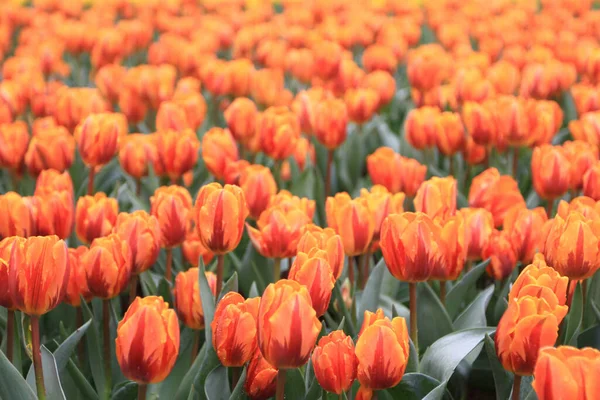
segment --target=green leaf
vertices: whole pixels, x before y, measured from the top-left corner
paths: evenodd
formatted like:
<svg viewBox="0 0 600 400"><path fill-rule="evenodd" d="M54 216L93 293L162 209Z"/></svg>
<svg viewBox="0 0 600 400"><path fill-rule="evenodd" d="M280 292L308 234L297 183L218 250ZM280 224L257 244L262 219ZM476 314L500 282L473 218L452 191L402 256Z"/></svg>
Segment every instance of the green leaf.
<svg viewBox="0 0 600 400"><path fill-rule="evenodd" d="M229 400L242 400L246 399L246 396L244 390L244 386L246 379L247 373L247 369L245 366L234 389L231 394L229 398Z"/></svg>
<svg viewBox="0 0 600 400"><path fill-rule="evenodd" d="M304 400L305 396L305 390L304 379L299 369L286 369L285 392L285 400Z"/></svg>
<svg viewBox="0 0 600 400"><path fill-rule="evenodd" d="M520 399L537 400L537 396L532 386L533 378L532 376L523 376L521 381L520 390Z"/></svg>
<svg viewBox="0 0 600 400"><path fill-rule="evenodd" d="M163 297L164 301L170 303L168 304L173 304L172 293L172 284L169 282L163 277L161 277L159 281L159 282L157 290L157 295Z"/></svg>
<svg viewBox="0 0 600 400"><path fill-rule="evenodd" d="M79 391L83 396L84 399L89 400L97 400L99 397L83 374L72 360L68 360L67 367L66 366L69 375Z"/></svg>
<svg viewBox="0 0 600 400"><path fill-rule="evenodd" d="M449 315L454 318L458 315L467 292L474 287L477 281L484 272L490 260L487 260L480 263L463 276L449 291L446 298L446 309Z"/></svg>
<svg viewBox="0 0 600 400"><path fill-rule="evenodd" d="M381 290L381 286L383 281L383 274L386 267L384 259L382 258L373 269L370 275L364 290L360 299L358 318L358 325L361 326L364 318L364 312L368 310L374 311L378 308Z"/></svg>
<svg viewBox="0 0 600 400"><path fill-rule="evenodd" d="M156 283L152 277L152 272L148 270L144 272L139 275L140 283L142 288L142 292L144 296L157 295L158 293L158 289Z"/></svg>
<svg viewBox="0 0 600 400"><path fill-rule="evenodd" d="M456 319L453 324L456 330L462 330L472 328L483 327L487 326L486 317L486 309L494 292L494 286L492 285L479 294L475 299Z"/></svg>
<svg viewBox="0 0 600 400"><path fill-rule="evenodd" d="M201 365L196 375L188 397L188 399L192 399L211 400L206 397L204 389L207 377L220 363L216 353L213 348L212 343L208 342L204 345L205 351L198 356L201 360Z"/></svg>
<svg viewBox="0 0 600 400"><path fill-rule="evenodd" d="M111 395L111 400L131 400L137 397L138 388L138 384L134 382L129 381L124 383L120 386L115 389L112 396Z"/></svg>
<svg viewBox="0 0 600 400"><path fill-rule="evenodd" d="M215 300L207 280L205 273L205 266L201 258L199 264L199 286L200 294L204 316L205 326L209 328L214 316L215 306ZM205 340L207 346L212 346L212 329L205 329Z"/></svg>
<svg viewBox="0 0 600 400"><path fill-rule="evenodd" d="M451 319L445 309L432 289L427 282L418 283L417 292L417 300L418 336L418 340L420 348L426 348L442 337L454 331Z"/></svg>
<svg viewBox="0 0 600 400"><path fill-rule="evenodd" d="M306 392L305 399L306 400L318 399L323 389L321 387L316 379L314 379L312 383Z"/></svg>
<svg viewBox="0 0 600 400"><path fill-rule="evenodd" d="M578 283L575 289L575 293L574 293L567 317L565 334L564 339L562 343L566 345L575 345L574 341L576 337L576 334L580 327L582 322L582 309L583 311L581 283Z"/></svg>
<svg viewBox="0 0 600 400"><path fill-rule="evenodd" d="M484 345L493 375L496 392L496 400L504 400L509 398L512 388L513 381L512 378L512 374L509 373L504 369L497 356L494 342L488 334L486 334L484 340Z"/></svg>
<svg viewBox="0 0 600 400"><path fill-rule="evenodd" d="M350 312L347 308L342 296L341 291L341 283L338 279L335 284L332 294L335 303L342 313L342 315L345 319L344 330L350 337L355 337L357 333L356 329L353 323L353 319Z"/></svg>
<svg viewBox="0 0 600 400"><path fill-rule="evenodd" d="M227 372L227 368L221 365L219 365L211 371L207 377L204 388L205 392L206 398L210 400L225 400L229 399L231 393L230 392L228 376Z"/></svg>
<svg viewBox="0 0 600 400"><path fill-rule="evenodd" d="M223 296L229 292L237 292L238 290L238 276L237 272L234 272L232 276L225 282L219 295L219 301L221 300Z"/></svg>
<svg viewBox="0 0 600 400"><path fill-rule="evenodd" d="M203 362L203 357L205 353L206 349L206 345L202 347L194 362L185 375L178 386L177 391L175 395L175 400L185 400L187 399L194 380L198 373Z"/></svg>
<svg viewBox="0 0 600 400"><path fill-rule="evenodd" d="M584 331L580 333L577 337L577 344L579 348L586 347L591 347L600 350L600 325L597 325Z"/></svg>
<svg viewBox="0 0 600 400"><path fill-rule="evenodd" d="M44 377L44 381L47 398L49 400L62 400L66 399L65 395L60 382L59 373L55 359L51 352L43 345L41 347L41 354ZM37 395L37 391L35 379L35 374L31 371L32 373L28 374L27 382ZM33 370L33 365L31 369Z"/></svg>
<svg viewBox="0 0 600 400"><path fill-rule="evenodd" d="M248 298L253 298L261 296L258 290L257 285L255 281L253 281L250 287Z"/></svg>
<svg viewBox="0 0 600 400"><path fill-rule="evenodd" d="M420 400L433 390L440 385L440 382L429 376L419 373L406 373L399 384L392 388L385 390L391 395L393 399L414 400Z"/></svg>
<svg viewBox="0 0 600 400"><path fill-rule="evenodd" d="M596 314L593 308L595 304L600 304L600 273L598 270L592 277L588 279L588 290L585 307L585 311L583 317L583 324L582 328L588 328L592 326L596 323L600 322L600 316Z"/></svg>
<svg viewBox="0 0 600 400"><path fill-rule="evenodd" d="M0 352L0 398L10 400L36 400L37 398L35 394L26 381L17 370L9 361L6 357L3 352Z"/></svg>
<svg viewBox="0 0 600 400"><path fill-rule="evenodd" d="M511 283L515 280L519 273L519 269L516 267L510 276L503 285L500 291L497 296L495 305L494 306L493 317L489 324L495 325L498 321L499 322L508 307L508 300L507 302L508 295L511 285Z"/></svg>
<svg viewBox="0 0 600 400"><path fill-rule="evenodd" d="M407 373L418 372L419 368L419 358L418 353L414 345L413 341L409 337L409 358L407 362L406 370L405 372Z"/></svg>
<svg viewBox="0 0 600 400"><path fill-rule="evenodd" d="M98 393L105 393L105 378L103 364L103 358L102 354L103 342L100 336L99 329L99 325L93 317L92 311L82 298L81 305L85 319L92 320L90 329L88 329L86 340L86 346L89 363L96 389Z"/></svg>

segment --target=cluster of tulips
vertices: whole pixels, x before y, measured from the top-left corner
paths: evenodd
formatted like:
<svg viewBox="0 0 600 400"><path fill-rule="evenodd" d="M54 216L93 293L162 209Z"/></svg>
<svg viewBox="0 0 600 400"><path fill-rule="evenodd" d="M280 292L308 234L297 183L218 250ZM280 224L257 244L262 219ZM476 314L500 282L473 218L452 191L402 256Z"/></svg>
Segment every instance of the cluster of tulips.
<svg viewBox="0 0 600 400"><path fill-rule="evenodd" d="M188 398L313 399L329 392L341 399L414 398L442 399L450 392L459 361L471 368L484 343L498 397L534 392L539 399L600 399L600 308L600 16L589 0L497 0L485 5L479 1L331 0L146 0L32 0L0 3L0 324L3 340L0 374L11 377L0 388L0 398L64 399L76 396L104 399ZM31 359L34 378L23 378L22 349Z"/></svg>

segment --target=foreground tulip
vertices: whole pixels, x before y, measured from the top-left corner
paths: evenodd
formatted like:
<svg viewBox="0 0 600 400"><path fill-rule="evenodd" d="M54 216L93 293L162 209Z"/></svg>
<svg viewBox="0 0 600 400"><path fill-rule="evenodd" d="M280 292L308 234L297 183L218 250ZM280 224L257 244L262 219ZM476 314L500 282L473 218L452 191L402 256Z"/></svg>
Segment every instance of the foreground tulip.
<svg viewBox="0 0 600 400"><path fill-rule="evenodd" d="M264 358L258 349L254 354L249 363L247 369L246 380L244 384L244 390L251 400L266 400L276 395L276 384L278 375L278 371Z"/></svg>
<svg viewBox="0 0 600 400"><path fill-rule="evenodd" d="M539 400L566 399L578 400L593 399L600 391L600 382L597 378L597 372L600 368L600 351L588 347L581 349L568 346L560 346L556 348L548 347L540 350L533 374L534 378L532 385Z"/></svg>
<svg viewBox="0 0 600 400"><path fill-rule="evenodd" d="M76 248L68 248L70 275L64 302L80 309L82 296L85 302L91 300L92 296L88 288L85 266L82 261L85 255L90 250L84 246L80 246ZM78 322L83 323L83 319Z"/></svg>
<svg viewBox="0 0 600 400"><path fill-rule="evenodd" d="M543 244L543 227L547 219L547 215L543 208L539 207L532 210L525 208L514 208L507 212L504 221L504 230L517 256L517 260L525 264L530 263L533 259L535 253L542 250Z"/></svg>
<svg viewBox="0 0 600 400"><path fill-rule="evenodd" d="M92 196L83 196L78 199L75 213L76 233L80 241L84 243L91 243L94 239L108 235L112 230L116 221L118 213L118 203L116 199L107 197L105 193L100 192Z"/></svg>
<svg viewBox="0 0 600 400"><path fill-rule="evenodd" d="M35 228L34 207L30 200L21 196L15 192L9 192L0 196L0 213L3 217L0 221L0 237L5 238L13 236L28 237L35 234Z"/></svg>
<svg viewBox="0 0 600 400"><path fill-rule="evenodd" d="M215 310L214 318L211 324L213 346L221 363L227 367L241 367L250 360L257 348L256 331L256 322L260 298L254 298L245 300L241 295L235 292L229 292L220 300Z"/></svg>
<svg viewBox="0 0 600 400"><path fill-rule="evenodd" d="M70 236L72 232L75 212L72 193L65 190L61 191L56 191L50 194L43 196L35 196L31 199L32 205L35 210L34 214L36 231L37 235L56 235L62 239L66 239Z"/></svg>
<svg viewBox="0 0 600 400"><path fill-rule="evenodd" d="M304 232L298 243L297 252L308 253L315 248L322 250L326 253L328 262L335 280L339 279L343 271L344 263L344 251L341 237L335 233L334 229L328 228L322 228L314 224L310 224L305 227Z"/></svg>
<svg viewBox="0 0 600 400"><path fill-rule="evenodd" d="M414 200L415 210L418 212L422 212L428 215L433 219L437 218L444 220L455 214L456 210L457 188L457 181L452 177L444 177L446 178L433 177L423 183L417 192Z"/></svg>
<svg viewBox="0 0 600 400"><path fill-rule="evenodd" d="M195 205L196 213L196 228L203 246L218 256L217 271L217 297L221 290L223 281L224 254L232 251L238 246L243 234L244 222L249 213L243 191L238 186L228 185L222 186L217 183L212 183L202 187L198 193Z"/></svg>
<svg viewBox="0 0 600 400"><path fill-rule="evenodd" d="M256 129L261 150L270 157L277 161L281 161L287 158L293 153L296 142L300 136L300 128L298 120L295 114L290 111L287 107L271 107L257 116Z"/></svg>
<svg viewBox="0 0 600 400"><path fill-rule="evenodd" d="M496 280L503 281L509 277L516 266L517 260L517 256L506 232L494 230L490 237L489 241L483 249L482 254L482 259L490 259L490 262L486 269L487 273Z"/></svg>
<svg viewBox="0 0 600 400"><path fill-rule="evenodd" d="M17 309L30 316L32 343L33 363L35 372L37 391L41 399L45 398L45 390L41 355L39 321L40 316L55 308L64 298L67 288L70 273L68 252L66 244L56 236L46 236L44 237L31 237L22 241L16 241L11 252L9 267L8 285L12 300Z"/></svg>
<svg viewBox="0 0 600 400"><path fill-rule="evenodd" d="M9 277L9 265L13 246L21 244L26 240L25 238L16 236L10 236L0 241L0 282L4 282L0 286L0 306L7 308L6 323L6 356L11 363L13 359L15 323L15 314L16 306L13 301L8 283Z"/></svg>
<svg viewBox="0 0 600 400"><path fill-rule="evenodd" d="M555 199L560 197L567 192L571 184L570 163L565 152L562 147L547 145L536 147L533 152L531 161L532 179L534 187L539 196L548 201L548 206L547 211L550 216L552 215L553 203Z"/></svg>
<svg viewBox="0 0 600 400"><path fill-rule="evenodd" d="M513 299L529 295L535 297L550 299L552 298L551 294L554 294L559 305L565 305L567 301L567 294L568 278L560 275L554 268L547 266L542 257L536 256L536 260L525 268L519 275L511 288L509 295L509 303Z"/></svg>
<svg viewBox="0 0 600 400"><path fill-rule="evenodd" d="M175 308L179 317L185 325L194 330L199 330L204 329L205 325L204 318L204 313L201 300L199 286L199 268L191 268L185 272L181 272L176 276L173 297L174 295ZM215 294L216 290L216 277L214 273L206 271L205 275L212 293Z"/></svg>
<svg viewBox="0 0 600 400"><path fill-rule="evenodd" d="M26 154L24 160L28 170L31 175L36 176L42 171L48 169L54 169L63 172L71 166L75 155L75 140L65 127L60 126L44 129L32 137Z"/></svg>
<svg viewBox="0 0 600 400"><path fill-rule="evenodd" d="M138 383L138 397L144 399L148 384L161 382L168 376L176 362L179 353L180 333L176 314L162 298L157 296L150 296L143 298L136 298L127 310L123 318L119 323L117 329L117 337L115 341L117 361L125 377Z"/></svg>
<svg viewBox="0 0 600 400"><path fill-rule="evenodd" d="M374 319L365 319L356 346L355 354L358 360L357 377L361 385L359 391L368 397L372 391L386 389L396 386L403 377L409 357L409 338L405 318L397 317L390 320L386 317Z"/></svg>
<svg viewBox="0 0 600 400"><path fill-rule="evenodd" d="M318 317L322 317L328 309L335 281L331 268L328 261L326 252L318 249L314 249L308 253L299 252L296 257L291 267L288 275L289 279L299 282L307 288L311 297L313 307Z"/></svg>
<svg viewBox="0 0 600 400"><path fill-rule="evenodd" d="M249 211L250 217L254 219L258 219L263 211L268 207L271 197L275 195L277 191L277 184L269 168L261 165L250 165L241 174L239 180L239 185L243 190Z"/></svg>
<svg viewBox="0 0 600 400"><path fill-rule="evenodd" d="M300 367L307 362L314 347L321 328L321 323L316 316L308 290L298 282L283 279L267 286L260 300L257 325L258 345L262 354L269 363L278 370L277 398L282 400L284 387L286 369L292 369Z"/></svg>
<svg viewBox="0 0 600 400"><path fill-rule="evenodd" d="M183 131L167 130L156 133L156 141L157 155L154 167L157 175L164 175L169 177L172 183L176 183L185 173L191 170L197 163L200 144L195 132L190 129L184 129Z"/></svg>
<svg viewBox="0 0 600 400"><path fill-rule="evenodd" d="M358 361L355 352L354 344L351 337L347 336L342 330L336 330L326 336L321 338L316 346L312 356L312 363L316 378L320 386L329 392L340 395L344 392L348 391L356 378L356 374Z"/></svg>
<svg viewBox="0 0 600 400"><path fill-rule="evenodd" d="M41 172L36 180L36 186L34 195L43 197L58 191L58 192L67 191L74 199L74 191L72 179L68 171L61 173L55 170L49 169Z"/></svg>

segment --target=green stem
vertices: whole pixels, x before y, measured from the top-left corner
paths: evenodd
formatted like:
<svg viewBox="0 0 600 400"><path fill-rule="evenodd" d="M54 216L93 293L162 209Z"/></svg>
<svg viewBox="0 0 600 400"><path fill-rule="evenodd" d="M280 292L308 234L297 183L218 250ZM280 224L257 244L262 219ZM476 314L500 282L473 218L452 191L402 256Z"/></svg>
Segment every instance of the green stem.
<svg viewBox="0 0 600 400"><path fill-rule="evenodd" d="M410 318L410 332L411 338L415 347L418 353L418 338L417 315L417 292L416 294L417 283L413 282L409 282L409 296Z"/></svg>
<svg viewBox="0 0 600 400"><path fill-rule="evenodd" d="M46 400L46 391L44 382L43 369L41 355L40 330L39 327L39 316L31 316L30 323L31 321L32 339L32 346L33 360L35 375L38 398L40 400Z"/></svg>
<svg viewBox="0 0 600 400"><path fill-rule="evenodd" d="M109 312L110 304L110 299L104 299L103 302L102 313L103 311L103 341L104 353L103 355L105 379L105 393L107 400L110 396L112 391L112 380L111 361L112 355L110 341L110 316Z"/></svg>
<svg viewBox="0 0 600 400"><path fill-rule="evenodd" d="M223 284L224 266L224 256L223 254L219 254L217 258L217 283L215 297L215 304L217 302L222 289Z"/></svg>
<svg viewBox="0 0 600 400"><path fill-rule="evenodd" d="M146 400L147 389L147 385L145 384L139 383L138 386L138 400Z"/></svg>
<svg viewBox="0 0 600 400"><path fill-rule="evenodd" d="M90 166L89 172L88 183L88 187L87 194L91 196L94 192L94 186L95 170L95 166Z"/></svg>
<svg viewBox="0 0 600 400"><path fill-rule="evenodd" d="M172 275L172 249L167 247L166 252L166 264L165 279L169 282L171 281Z"/></svg>
<svg viewBox="0 0 600 400"><path fill-rule="evenodd" d="M6 356L10 363L13 359L14 341L14 332L15 310L7 310L7 322L6 329L7 341Z"/></svg>
<svg viewBox="0 0 600 400"><path fill-rule="evenodd" d="M273 278L274 276L274 282L276 282L280 279L281 273L281 259L279 258L274 258L274 267L273 269L274 273Z"/></svg>
<svg viewBox="0 0 600 400"><path fill-rule="evenodd" d="M276 390L276 400L283 400L284 398L285 391L286 371L285 369L279 369L277 377Z"/></svg>

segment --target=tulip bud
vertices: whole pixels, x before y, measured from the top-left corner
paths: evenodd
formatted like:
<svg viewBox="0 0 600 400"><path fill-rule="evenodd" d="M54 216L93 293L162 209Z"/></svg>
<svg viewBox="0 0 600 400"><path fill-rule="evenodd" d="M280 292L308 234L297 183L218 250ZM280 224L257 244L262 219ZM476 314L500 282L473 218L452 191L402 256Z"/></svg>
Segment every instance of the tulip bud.
<svg viewBox="0 0 600 400"><path fill-rule="evenodd" d="M195 206L196 212L196 228L201 241L206 248L218 255L228 253L237 247L243 234L244 222L249 213L243 191L238 186L227 185L223 187L217 183L212 183L202 187L198 193Z"/></svg>
<svg viewBox="0 0 600 400"><path fill-rule="evenodd" d="M367 168L373 184L385 186L392 193L404 192L407 196L414 197L417 190L425 178L427 167L421 164L416 160L403 157L396 153L391 148L381 147L372 154L367 157Z"/></svg>
<svg viewBox="0 0 600 400"><path fill-rule="evenodd" d="M423 183L418 190L414 199L415 211L425 213L433 219L439 218L443 221L456 213L457 185L455 178L451 177L433 177Z"/></svg>
<svg viewBox="0 0 600 400"><path fill-rule="evenodd" d="M150 163L155 163L157 156L157 149L154 141L157 135L134 134L130 134L124 138L118 157L120 165L125 172L135 178L140 179L148 175Z"/></svg>
<svg viewBox="0 0 600 400"><path fill-rule="evenodd" d="M116 199L107 197L105 193L100 192L92 196L83 196L79 198L77 202L75 215L76 225L76 232L80 241L84 243L91 243L94 239L108 235L112 230L116 221L118 213L118 203Z"/></svg>
<svg viewBox="0 0 600 400"><path fill-rule="evenodd" d="M296 115L290 111L287 107L270 107L265 111L258 115L256 123L256 133L258 136L261 150L270 157L276 160L283 160L289 157L293 153L296 143L300 136L300 127Z"/></svg>
<svg viewBox="0 0 600 400"><path fill-rule="evenodd" d="M185 325L194 330L200 330L205 328L204 315L198 282L199 276L199 268L191 268L188 270L177 274L175 281L175 286L173 294L175 304L175 308L179 317ZM206 272L205 275L211 291L214 296L216 292L216 275L211 272Z"/></svg>
<svg viewBox="0 0 600 400"><path fill-rule="evenodd" d="M160 228L161 246L168 249L179 246L185 239L190 223L190 218L192 210L192 199L187 189L176 185L165 187L159 187L150 199L151 207L151 213L158 221Z"/></svg>
<svg viewBox="0 0 600 400"><path fill-rule="evenodd" d="M560 323L568 311L568 306L558 306L552 307L547 299L528 296L512 299L497 328L495 338L496 350L499 358L504 368L518 375L531 375L537 360L539 350L544 347L554 345L558 336L558 330ZM549 299L554 296L551 292L547 294Z"/></svg>
<svg viewBox="0 0 600 400"><path fill-rule="evenodd" d="M83 161L87 166L94 167L101 166L108 163L116 153L118 149L120 139L126 135L128 131L127 120L123 114L115 113L101 113L90 115L78 125L75 131L75 138Z"/></svg>
<svg viewBox="0 0 600 400"><path fill-rule="evenodd" d="M444 245L445 256L445 263L438 264L441 268L433 270L430 279L434 279L442 281L456 280L462 272L466 255L464 219L460 213L447 219L442 226L442 230L441 234Z"/></svg>
<svg viewBox="0 0 600 400"><path fill-rule="evenodd" d="M366 201L364 198L351 199L349 195L345 192L336 194L335 197L328 197L326 201L326 210L327 224L342 237L344 248L346 255L353 256L365 253L372 241L375 229L375 221Z"/></svg>
<svg viewBox="0 0 600 400"><path fill-rule="evenodd" d="M436 142L436 138L439 134L438 132L440 128L438 116L441 114L437 107L429 107L427 106L411 110L406 117L405 128L406 140L415 148L420 150L433 147Z"/></svg>
<svg viewBox="0 0 600 400"><path fill-rule="evenodd" d="M324 250L314 249L307 254L299 251L291 267L288 275L289 279L299 282L307 288L311 297L313 307L318 317L322 316L326 312L329 305L335 281L332 271L328 261L328 255Z"/></svg>
<svg viewBox="0 0 600 400"><path fill-rule="evenodd" d="M488 109L486 103L482 104L471 102L465 102L462 108L462 118L467 132L475 143L488 147L493 144L496 136L496 131L494 123L493 114L492 110Z"/></svg>
<svg viewBox="0 0 600 400"><path fill-rule="evenodd" d="M380 109L392 101L396 93L396 82L393 76L389 73L384 71L378 70L370 73L365 76L361 85L362 87L374 90L379 95L379 100L378 109Z"/></svg>
<svg viewBox="0 0 600 400"><path fill-rule="evenodd" d="M5 238L12 236L17 236L26 237L34 235L36 230L35 219L35 213L34 206L30 199L22 197L15 192L10 191L0 196L0 215L4 216L0 220L0 237Z"/></svg>
<svg viewBox="0 0 600 400"><path fill-rule="evenodd" d="M398 214L403 212L404 194L400 193L393 195L383 186L379 185L374 185L369 193L368 189L362 188L360 194L361 198L366 199L369 209L372 210L375 224L373 237L373 241L379 241L381 226L386 217L390 214Z"/></svg>
<svg viewBox="0 0 600 400"><path fill-rule="evenodd" d="M14 170L18 170L19 169L27 151L29 142L29 135L27 125L22 121L17 121L13 123L0 124L0 167L7 168Z"/></svg>
<svg viewBox="0 0 600 400"><path fill-rule="evenodd" d="M322 326L312 306L310 295L306 287L297 282L283 279L267 286L260 300L257 325L258 343L261 352L267 361L276 368L293 369L304 365L308 360Z"/></svg>
<svg viewBox="0 0 600 400"><path fill-rule="evenodd" d="M487 273L496 280L502 281L503 280L510 276L516 265L517 261L517 256L512 246L507 234L503 231L494 231L492 234L486 247L483 248L482 257L484 259L490 259L490 262L486 269Z"/></svg>
<svg viewBox="0 0 600 400"><path fill-rule="evenodd" d="M345 103L341 99L331 99L325 99L316 104L314 111L314 118L313 127L314 133L318 141L331 151L339 147L346 140L348 115Z"/></svg>
<svg viewBox="0 0 600 400"><path fill-rule="evenodd" d="M132 267L131 260L131 251L127 242L123 240L116 234L111 234L107 236L95 239L92 243L88 252L81 258L81 262L84 266L88 285L91 295L104 299L110 299L120 294L125 288L129 282Z"/></svg>
<svg viewBox="0 0 600 400"><path fill-rule="evenodd" d="M344 265L344 251L341 237L335 233L334 229L328 228L322 228L313 224L307 224L298 243L297 252L308 253L315 248L324 251L328 262L335 280L339 279L342 273Z"/></svg>
<svg viewBox="0 0 600 400"><path fill-rule="evenodd" d="M181 106L172 101L165 101L160 104L156 116L156 128L157 132L162 132L170 130L177 131L183 131L189 128L192 129L191 125L188 121L185 111Z"/></svg>
<svg viewBox="0 0 600 400"><path fill-rule="evenodd" d="M202 141L202 157L206 166L210 173L214 175L216 179L223 179L225 175L226 167L229 164L237 161L239 157L237 145L234 138L228 130L216 127L207 131L204 135Z"/></svg>
<svg viewBox="0 0 600 400"><path fill-rule="evenodd" d="M215 310L214 318L211 324L213 346L221 363L227 367L241 367L250 359L257 349L256 330L256 322L260 298L255 298L244 300L242 296L235 292L229 292L220 300Z"/></svg>
<svg viewBox="0 0 600 400"><path fill-rule="evenodd" d="M192 229L187 235L185 240L182 245L182 251L185 258L188 263L193 267L198 267L200 257L202 257L204 264L208 265L214 257L214 254L204 247L197 233L196 229Z"/></svg>
<svg viewBox="0 0 600 400"><path fill-rule="evenodd" d="M589 219L595 219L600 218L600 203L589 197L581 196L573 199L568 203L563 200L560 201L557 208L557 215L561 216L564 220L567 218L570 212L575 211L581 213L585 217ZM547 223L544 227L550 227Z"/></svg>
<svg viewBox="0 0 600 400"><path fill-rule="evenodd" d="M535 253L542 250L544 238L542 234L543 227L548 218L544 209L540 207L531 210L524 208L513 208L507 212L504 221L504 229L515 253L518 260L525 264L531 262Z"/></svg>
<svg viewBox="0 0 600 400"><path fill-rule="evenodd" d="M43 197L56 192L67 191L74 199L74 191L71 177L68 171L61 173L55 170L43 170L37 178L34 195Z"/></svg>
<svg viewBox="0 0 600 400"><path fill-rule="evenodd" d="M253 101L245 97L241 97L235 99L227 108L224 113L224 116L229 130L236 140L242 143L248 142L255 134L256 130L255 130L257 114L257 108Z"/></svg>
<svg viewBox="0 0 600 400"><path fill-rule="evenodd" d="M117 218L114 231L121 239L127 241L131 250L132 262L132 274L139 274L149 269L156 261L159 254L161 242L161 232L157 218L142 210L138 210L130 214L126 213L120 213Z"/></svg>
<svg viewBox="0 0 600 400"><path fill-rule="evenodd" d="M420 46L413 50L409 51L407 59L407 77L412 87L416 88L420 91L427 91L435 87L440 85L449 74L452 63L450 56L440 44L428 44Z"/></svg>
<svg viewBox="0 0 600 400"><path fill-rule="evenodd" d="M375 90L367 88L360 88L356 89L351 89L346 92L344 96L344 100L348 112L348 116L350 120L358 124L363 124L371 119L377 110L380 100L379 95Z"/></svg>
<svg viewBox="0 0 600 400"><path fill-rule="evenodd" d="M291 194L288 190L280 190L276 195L272 197L269 206L270 207L280 206L286 209L297 208L301 210L311 221L314 216L316 204L314 200L311 200L307 198L300 198Z"/></svg>
<svg viewBox="0 0 600 400"><path fill-rule="evenodd" d="M316 378L320 386L327 391L340 395L349 390L356 378L356 374L358 361L355 354L354 344L351 337L347 336L342 330L336 330L320 339L312 355L312 363Z"/></svg>
<svg viewBox="0 0 600 400"><path fill-rule="evenodd" d="M561 196L568 191L571 182L570 177L570 164L565 152L561 147L549 145L543 145L534 149L531 162L532 178L534 187L537 193L544 199L553 200Z"/></svg>
<svg viewBox="0 0 600 400"><path fill-rule="evenodd" d="M389 73L394 73L397 67L397 60L392 49L382 45L376 44L372 44L364 50L362 57L363 64L366 71L370 72L378 70L385 71Z"/></svg>
<svg viewBox="0 0 600 400"><path fill-rule="evenodd" d="M263 211L267 208L271 199L277 192L277 185L270 169L261 165L250 165L240 174L239 185L243 190L251 218L258 219Z"/></svg>
<svg viewBox="0 0 600 400"><path fill-rule="evenodd" d="M85 266L82 262L83 257L89 251L87 247L83 246L79 246L78 248L69 248L68 250L70 274L64 301L72 306L77 307L81 306L81 296L87 302L91 300L92 296L89 290L87 282L87 278L85 270Z"/></svg>
<svg viewBox="0 0 600 400"><path fill-rule="evenodd" d="M405 212L401 214L393 214L387 217L382 224L380 244L387 268L393 276L402 281L415 282L428 280L433 271L443 269L446 257L443 253L444 246L441 227L427 215L421 212L413 213Z"/></svg>
<svg viewBox="0 0 600 400"><path fill-rule="evenodd" d="M600 161L591 166L583 176L583 194L595 200L600 200Z"/></svg>
<svg viewBox="0 0 600 400"><path fill-rule="evenodd" d="M11 298L15 307L24 313L33 316L43 315L54 308L63 301L67 288L70 273L68 252L66 244L56 236L45 236L43 237L31 237L22 241L15 241L11 253L9 264L8 285Z"/></svg>
<svg viewBox="0 0 600 400"><path fill-rule="evenodd" d="M34 196L32 199L32 204L35 209L34 223L38 235L56 235L62 239L67 239L72 233L75 212L72 193L65 190L56 192L42 196Z"/></svg>
<svg viewBox="0 0 600 400"><path fill-rule="evenodd" d="M276 383L278 372L262 355L258 349L254 354L249 363L247 368L246 381L244 384L244 390L245 392L251 400L265 400L274 396L276 391Z"/></svg>
<svg viewBox="0 0 600 400"><path fill-rule="evenodd" d="M0 306L7 308L9 310L15 310L16 306L11 296L9 281L9 275L10 273L9 268L12 250L15 245L19 246L23 244L26 239L18 236L10 236L0 241Z"/></svg>
<svg viewBox="0 0 600 400"><path fill-rule="evenodd" d="M119 93L124 83L125 83L126 69L119 64L109 64L98 69L94 78L94 81L101 94L113 104L117 102L119 97Z"/></svg>
<svg viewBox="0 0 600 400"><path fill-rule="evenodd" d="M36 176L43 170L50 169L54 169L62 172L69 168L73 162L75 150L75 141L72 135L68 132L66 128L60 127L50 128L42 131L33 136L31 140L26 154L24 160L28 170L31 175Z"/></svg>
<svg viewBox="0 0 600 400"><path fill-rule="evenodd" d="M331 41L322 40L317 42L312 48L314 56L315 68L317 75L323 79L327 79L331 78L337 74L342 57L342 49L338 43Z"/></svg>
<svg viewBox="0 0 600 400"><path fill-rule="evenodd" d="M176 362L179 353L180 333L176 314L162 298L157 296L149 296L144 298L137 297L129 307L117 327L116 350L117 360L125 377L142 384L157 383L162 381L168 376ZM148 335L151 330L152 334Z"/></svg>
<svg viewBox="0 0 600 400"><path fill-rule="evenodd" d="M190 129L186 129L182 131L167 130L157 133L156 138L157 158L154 167L157 175L167 175L174 182L195 166L198 158L198 151L200 147L200 143L194 131Z"/></svg>
<svg viewBox="0 0 600 400"><path fill-rule="evenodd" d="M536 257L534 263L527 266L523 270L519 275L511 288L509 295L509 302L517 298L529 295L534 297L545 298L552 301L556 297L556 304L561 305L565 305L567 301L567 294L568 278L560 275L554 268L547 266L542 257ZM554 294L554 296L550 296L547 292Z"/></svg>

